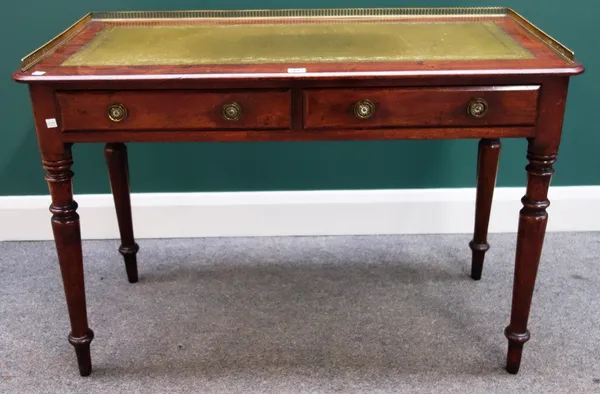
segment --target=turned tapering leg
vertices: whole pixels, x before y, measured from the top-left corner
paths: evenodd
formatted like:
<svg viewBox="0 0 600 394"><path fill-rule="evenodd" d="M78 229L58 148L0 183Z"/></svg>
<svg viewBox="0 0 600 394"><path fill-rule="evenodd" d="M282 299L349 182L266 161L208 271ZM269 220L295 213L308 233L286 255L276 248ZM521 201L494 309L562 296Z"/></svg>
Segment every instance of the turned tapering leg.
<svg viewBox="0 0 600 394"><path fill-rule="evenodd" d="M43 158L43 167L47 171L46 178L52 199L50 210L52 214L52 225L69 314L71 329L68 340L75 348L80 374L87 377L91 372L90 344L94 336L93 332L88 326L85 294L82 252L79 218L77 211L77 203L73 200L72 181L73 173L71 169L73 163L70 145L65 145L62 157Z"/></svg>
<svg viewBox="0 0 600 394"><path fill-rule="evenodd" d="M118 251L123 255L128 279L130 283L134 283L138 281L138 275L136 255L140 247L135 242L133 230L130 196L129 175L127 151L127 146L123 143L107 143L105 146L105 154L116 211L121 240L121 245Z"/></svg>
<svg viewBox="0 0 600 394"><path fill-rule="evenodd" d="M546 210L550 203L547 197L551 177L554 172L553 166L557 158L556 154L542 154L537 152L543 151L532 138L529 143L529 151L527 157L529 161L527 168L528 177L526 194L522 199L523 206L520 215L516 253L513 295L510 325L504 330L509 343L506 368L509 373L516 374L520 366L523 347L530 337L527 325L537 272L542 250L548 216Z"/></svg>
<svg viewBox="0 0 600 394"><path fill-rule="evenodd" d="M472 251L472 258L471 275L472 279L477 280L481 279L485 253L490 248L487 242L488 228L498 166L501 144L498 139L481 139L479 143L478 152L477 179L477 189L475 219L474 235L472 240L469 245Z"/></svg>
<svg viewBox="0 0 600 394"><path fill-rule="evenodd" d="M548 191L560 142L569 78L559 78L544 82L542 86L538 105L539 109L535 137L529 139L527 158L529 162L527 166L527 187L525 195L522 199L523 207L520 212L515 263L515 269L511 315L509 326L504 330L509 343L506 370L514 375L519 371L524 344L529 340L530 336L527 326L537 273L541 255L548 217L546 210L550 204L548 197Z"/></svg>

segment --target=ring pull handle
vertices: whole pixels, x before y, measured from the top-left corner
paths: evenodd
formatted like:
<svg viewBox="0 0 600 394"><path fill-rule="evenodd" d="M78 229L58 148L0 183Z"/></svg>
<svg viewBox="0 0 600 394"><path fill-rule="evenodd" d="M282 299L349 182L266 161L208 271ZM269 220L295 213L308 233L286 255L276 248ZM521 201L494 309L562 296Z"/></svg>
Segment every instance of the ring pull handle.
<svg viewBox="0 0 600 394"><path fill-rule="evenodd" d="M222 115L225 120L230 121L235 121L239 120L242 115L242 110L241 106L237 103L233 102L223 105L222 110Z"/></svg>
<svg viewBox="0 0 600 394"><path fill-rule="evenodd" d="M109 119L113 122L118 123L126 119L128 115L128 113L127 109L123 104L117 103L115 104L111 104L108 109L108 115Z"/></svg>
<svg viewBox="0 0 600 394"><path fill-rule="evenodd" d="M374 115L375 111L375 105L370 99L364 99L357 102L354 106L354 113L357 118L362 119L369 119Z"/></svg>
<svg viewBox="0 0 600 394"><path fill-rule="evenodd" d="M469 104L467 108L467 112L472 118L476 119L480 119L485 116L487 112L489 107L485 99L478 98L473 100Z"/></svg>

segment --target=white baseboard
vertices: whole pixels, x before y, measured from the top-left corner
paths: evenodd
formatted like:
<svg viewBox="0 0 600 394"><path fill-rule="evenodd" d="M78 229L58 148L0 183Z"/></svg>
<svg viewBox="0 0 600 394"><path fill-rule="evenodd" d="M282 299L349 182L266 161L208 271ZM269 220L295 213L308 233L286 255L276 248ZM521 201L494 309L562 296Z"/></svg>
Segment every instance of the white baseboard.
<svg viewBox="0 0 600 394"><path fill-rule="evenodd" d="M135 234L137 238L165 238L234 236L332 235L470 233L473 227L475 188L462 189L364 190L267 192L185 193L149 193L132 195ZM579 187L551 187L548 231L600 231L600 186L583 186ZM0 240L52 240L49 208L50 196L0 196ZM118 238L118 229L111 195L77 195L83 239ZM489 232L516 232L523 188L496 188Z"/></svg>

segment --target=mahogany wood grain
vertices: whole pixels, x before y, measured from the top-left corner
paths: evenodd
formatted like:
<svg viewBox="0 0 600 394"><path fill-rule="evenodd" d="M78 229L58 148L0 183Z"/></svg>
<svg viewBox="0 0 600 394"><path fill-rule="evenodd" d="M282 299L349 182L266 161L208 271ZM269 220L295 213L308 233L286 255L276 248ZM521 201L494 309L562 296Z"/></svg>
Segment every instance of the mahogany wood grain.
<svg viewBox="0 0 600 394"><path fill-rule="evenodd" d="M522 199L523 207L520 212L515 265L515 270L512 305L510 323L504 332L509 342L506 370L515 375L520 369L523 345L531 338L527 326L536 278L541 255L548 217L546 210L549 206L548 193L551 178L554 173L553 165L556 161L562 128L568 85L568 79L558 79L542 88L540 100L540 110L536 137L529 139L527 158L530 162L527 166L527 185L526 194Z"/></svg>
<svg viewBox="0 0 600 394"><path fill-rule="evenodd" d="M384 89L322 89L305 91L305 128L310 129L337 128L355 128L461 126L510 126L533 125L536 119L538 91L540 86L426 88ZM468 115L467 108L473 99L484 99L490 105L484 118L476 119ZM368 119L360 119L354 113L354 104L365 99L371 100L375 106L374 115Z"/></svg>
<svg viewBox="0 0 600 394"><path fill-rule="evenodd" d="M471 275L472 279L477 280L481 278L485 254L490 247L487 240L489 222L498 167L501 144L499 139L482 139L479 143L478 152L477 175L477 187L474 234L473 239L469 245L472 251L472 262Z"/></svg>
<svg viewBox="0 0 600 394"><path fill-rule="evenodd" d="M291 125L291 95L289 91L258 91L209 92L201 91L118 91L58 92L57 97L60 110L61 125L63 130L135 130L139 129L156 130L166 129L189 130L218 129L289 129ZM127 118L120 122L112 122L108 116L108 107L113 104L122 104L127 108L128 114ZM241 106L242 114L238 120L232 121L223 118L222 107L235 102Z"/></svg>
<svg viewBox="0 0 600 394"><path fill-rule="evenodd" d="M138 280L138 275L136 255L139 249L139 247L134 238L133 226L130 197L129 174L127 151L126 145L122 143L107 143L105 146L105 156L108 169L111 188L115 205L121 241L121 245L119 251L124 258L127 276L130 283L136 283Z"/></svg>
<svg viewBox="0 0 600 394"><path fill-rule="evenodd" d="M71 169L73 163L71 151L71 144L64 144L60 139L60 133L58 128L48 128L44 119L56 118L56 110L52 91L42 86L30 86L33 105L38 141L42 157L42 164L46 172L46 179L52 199L50 210L52 217L51 221L67 304L71 327L68 340L75 348L80 374L87 377L91 372L90 344L94 337L93 331L89 328L87 317L81 240L79 216L76 211L78 206L74 200L72 183L73 173Z"/></svg>

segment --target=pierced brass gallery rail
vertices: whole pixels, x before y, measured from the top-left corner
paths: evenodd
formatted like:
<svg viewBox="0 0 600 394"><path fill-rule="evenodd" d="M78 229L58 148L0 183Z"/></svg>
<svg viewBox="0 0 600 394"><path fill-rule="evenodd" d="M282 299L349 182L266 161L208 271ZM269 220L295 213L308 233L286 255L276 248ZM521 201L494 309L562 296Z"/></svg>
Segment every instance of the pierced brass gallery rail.
<svg viewBox="0 0 600 394"><path fill-rule="evenodd" d="M112 23L118 26L149 24L153 25L187 21L196 23L200 20L231 20L231 24L259 24L271 22L275 19L286 19L285 23L304 23L311 20L330 19L326 22L349 23L368 20L376 21L385 19L386 23L401 20L429 20L438 18L448 22L459 21L481 20L507 17L513 20L556 52L569 61L574 61L574 53L511 9L498 7L478 7L476 8L404 8L298 9L264 10L209 10L187 11L154 11L94 12L85 16L68 29L46 44L22 59L22 70L26 71L39 62L49 54L72 38L88 24L97 21Z"/></svg>

